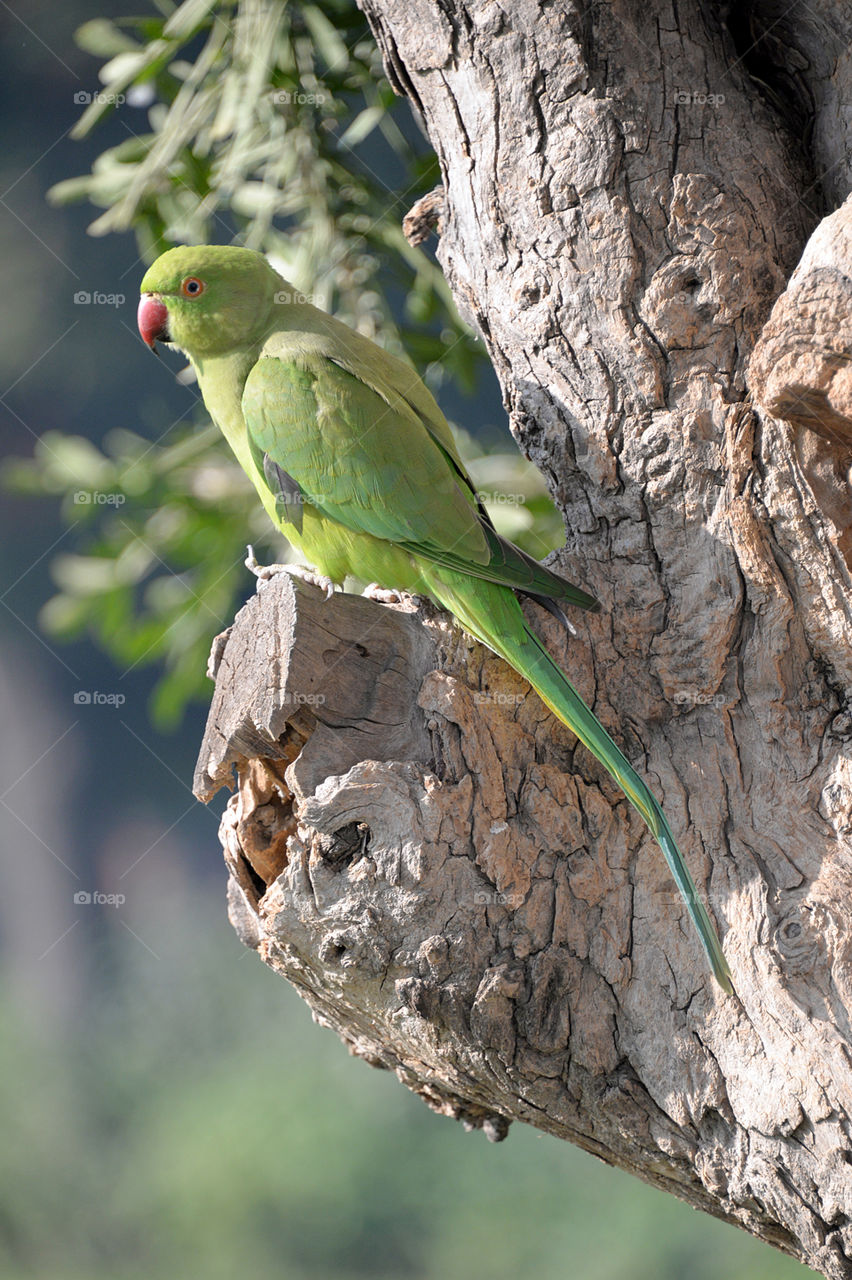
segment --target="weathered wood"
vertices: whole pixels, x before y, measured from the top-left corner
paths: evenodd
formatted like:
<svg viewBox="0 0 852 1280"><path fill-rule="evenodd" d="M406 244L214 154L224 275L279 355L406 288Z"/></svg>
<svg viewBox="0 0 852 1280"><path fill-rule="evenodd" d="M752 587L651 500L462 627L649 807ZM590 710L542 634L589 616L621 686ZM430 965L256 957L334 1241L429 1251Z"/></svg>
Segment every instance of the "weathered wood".
<svg viewBox="0 0 852 1280"><path fill-rule="evenodd" d="M836 440L770 415L787 409L770 387L845 342L817 324L777 324L769 317L822 214L814 180L831 164L823 195L848 191L850 144L848 13L828 1L790 8L783 65L814 104L812 137L796 136L748 67L715 7L656 3L561 4L362 0L395 86L418 105L442 164L441 260L459 303L485 336L518 440L547 476L566 521L568 544L556 560L592 586L606 605L567 646L542 623L560 661L659 795L720 927L740 998L724 1000L713 988L657 848L618 791L513 673L428 608L416 617L339 596L321 605L308 589L275 581L259 593L251 627L226 639L199 786L207 794L235 762L241 786L222 821L235 925L363 1057L392 1069L432 1105L500 1136L513 1118L560 1135L782 1248L835 1280L852 1278L852 923L852 676L849 503ZM323 692L324 647L351 655L331 706L287 705L287 690ZM841 365L815 384L838 417L846 416ZM810 244L829 246L820 266L844 276L827 227ZM840 56L819 58L819 26L827 21ZM389 629L376 650L364 634L382 613ZM796 21L809 56L795 58ZM750 7L768 29L770 5ZM779 308L803 296L793 282ZM376 686L393 677L389 700Z"/></svg>
<svg viewBox="0 0 852 1280"><path fill-rule="evenodd" d="M812 236L786 288L775 303L749 364L749 382L756 404L767 412L823 436L838 447L847 469L852 457L852 232L852 198L832 215L824 219Z"/></svg>
<svg viewBox="0 0 852 1280"><path fill-rule="evenodd" d="M260 583L258 594L246 604L227 633L217 638L208 670L217 683L193 784L196 796L207 802L223 784L231 782L233 765L257 758L297 763L295 773L301 794L309 794L332 772L341 772L364 758L383 760L425 752L424 737L405 710L403 696L412 683L411 671L421 665L427 643L421 629L404 613L392 612L363 597L346 595L331 608L318 588L304 588L299 612L291 578L285 572ZM362 684L351 680L355 663L364 677Z"/></svg>

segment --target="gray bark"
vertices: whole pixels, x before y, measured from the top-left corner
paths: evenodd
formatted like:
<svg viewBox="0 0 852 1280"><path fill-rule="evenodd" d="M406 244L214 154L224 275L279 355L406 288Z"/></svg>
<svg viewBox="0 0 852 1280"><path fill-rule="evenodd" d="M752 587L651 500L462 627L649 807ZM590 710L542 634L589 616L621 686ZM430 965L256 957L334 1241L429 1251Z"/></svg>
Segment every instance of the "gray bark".
<svg viewBox="0 0 852 1280"><path fill-rule="evenodd" d="M722 933L739 996L727 999L714 989L658 850L615 786L511 671L432 610L385 606L275 580L261 587L219 649L217 688L195 785L205 799L237 769L238 788L222 822L235 926L360 1056L393 1070L431 1105L499 1138L515 1118L570 1140L776 1245L830 1277L852 1277L852 927L852 762L849 497L852 210L819 220L849 192L852 157L852 12L828 1L750 9L751 33L733 40L714 5L516 3L362 0L394 83L420 109L444 171L438 254L459 302L487 341L518 443L541 467L566 520L567 543L555 563L601 596L605 609L568 642L537 616L536 624L591 705L659 795ZM435 201L410 224L417 235L437 217Z"/></svg>

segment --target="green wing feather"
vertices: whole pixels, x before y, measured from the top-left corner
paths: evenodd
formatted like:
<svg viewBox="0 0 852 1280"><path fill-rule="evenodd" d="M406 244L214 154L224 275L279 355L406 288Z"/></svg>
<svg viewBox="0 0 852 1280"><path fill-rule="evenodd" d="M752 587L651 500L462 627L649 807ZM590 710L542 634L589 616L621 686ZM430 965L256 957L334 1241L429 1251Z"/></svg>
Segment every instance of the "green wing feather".
<svg viewBox="0 0 852 1280"><path fill-rule="evenodd" d="M587 610L600 608L596 599L548 570L498 534L478 505L473 488L458 456L450 452L406 398L387 390L387 399L328 356L314 353L294 359L263 355L247 378L242 405L255 464L268 482L268 458L297 482L305 498L327 517L358 533L367 533L427 560L546 599L554 598Z"/></svg>
<svg viewBox="0 0 852 1280"><path fill-rule="evenodd" d="M263 356L249 375L243 395L243 410L253 448L261 462L264 453L297 481L305 497L329 517L354 530L393 543L427 543L436 523L441 525L441 541L465 559L484 565L489 550L473 509L433 441L405 404L391 408L366 386L328 359L314 358L301 365Z"/></svg>

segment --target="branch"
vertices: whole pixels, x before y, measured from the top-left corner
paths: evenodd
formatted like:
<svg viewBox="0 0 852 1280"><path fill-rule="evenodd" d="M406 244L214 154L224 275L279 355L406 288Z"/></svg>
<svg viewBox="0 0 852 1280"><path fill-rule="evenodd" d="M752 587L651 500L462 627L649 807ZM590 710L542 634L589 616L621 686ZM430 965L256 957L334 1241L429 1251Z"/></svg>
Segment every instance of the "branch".
<svg viewBox="0 0 852 1280"><path fill-rule="evenodd" d="M325 602L323 593L283 574L261 587L216 646L216 691L196 775L195 792L206 801L236 772L237 789L222 819L231 919L242 940L298 989L320 1023L332 1027L355 1054L391 1071L431 1107L499 1141L516 1119L568 1140L801 1257L800 1246L779 1222L780 1209L803 1211L791 1178L834 1191L836 1216L846 1172L840 1117L822 1117L819 1144L807 1146L805 1117L781 1067L777 1026L774 1069L742 1008L717 994L707 975L655 847L602 770L587 781L575 774L571 737L512 671L428 608L421 617L344 594ZM785 967L805 990L814 959L801 927L791 918L780 940ZM837 1157L827 1165L823 1144L833 1127ZM787 1121L783 1139L773 1131L780 1104ZM798 1086L824 1096L815 1079Z"/></svg>

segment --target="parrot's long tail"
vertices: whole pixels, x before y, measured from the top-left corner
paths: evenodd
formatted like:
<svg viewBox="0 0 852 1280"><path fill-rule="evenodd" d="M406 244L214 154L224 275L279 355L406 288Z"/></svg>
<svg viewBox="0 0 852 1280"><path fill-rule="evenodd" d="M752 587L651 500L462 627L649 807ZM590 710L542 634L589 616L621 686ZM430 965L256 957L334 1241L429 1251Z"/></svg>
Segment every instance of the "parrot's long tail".
<svg viewBox="0 0 852 1280"><path fill-rule="evenodd" d="M466 628L526 678L553 713L567 726L610 773L643 818L662 850L719 985L728 995L733 993L732 978L718 937L659 803L536 636L528 627L515 597L499 588L503 626L495 627L493 633L482 623L493 616L494 610L475 611L470 609L470 593L448 592L454 600L446 602Z"/></svg>

